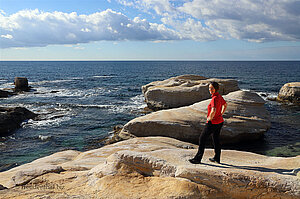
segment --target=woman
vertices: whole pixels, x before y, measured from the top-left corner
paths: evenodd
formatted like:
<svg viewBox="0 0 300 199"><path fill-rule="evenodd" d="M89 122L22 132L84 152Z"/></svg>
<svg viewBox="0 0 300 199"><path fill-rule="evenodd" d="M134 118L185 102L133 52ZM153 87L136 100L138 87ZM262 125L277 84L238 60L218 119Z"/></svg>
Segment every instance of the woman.
<svg viewBox="0 0 300 199"><path fill-rule="evenodd" d="M213 82L209 84L209 91L212 96L212 99L208 106L208 110L207 119L205 127L200 136L199 141L199 146L198 151L194 158L189 160L191 163L196 164L200 164L204 151L206 141L208 137L212 134L213 139L213 143L215 152L215 156L213 158L209 158L210 161L220 163L221 150L221 146L219 141L219 137L221 129L223 125L224 120L222 116L227 108L227 104L223 98L218 92L219 88L219 84L217 82Z"/></svg>

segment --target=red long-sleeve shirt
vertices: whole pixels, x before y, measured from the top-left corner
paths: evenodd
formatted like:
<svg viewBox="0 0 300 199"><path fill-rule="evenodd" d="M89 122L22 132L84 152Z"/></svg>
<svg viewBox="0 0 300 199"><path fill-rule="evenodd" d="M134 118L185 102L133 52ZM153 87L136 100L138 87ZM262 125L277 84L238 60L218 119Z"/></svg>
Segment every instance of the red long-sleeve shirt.
<svg viewBox="0 0 300 199"><path fill-rule="evenodd" d="M212 107L216 109L216 112L212 120L211 121L212 124L218 124L224 122L224 120L221 113L222 109L222 106L226 104L226 102L221 95L217 92L213 94L212 95L212 99L208 106L208 111L207 118L210 115Z"/></svg>

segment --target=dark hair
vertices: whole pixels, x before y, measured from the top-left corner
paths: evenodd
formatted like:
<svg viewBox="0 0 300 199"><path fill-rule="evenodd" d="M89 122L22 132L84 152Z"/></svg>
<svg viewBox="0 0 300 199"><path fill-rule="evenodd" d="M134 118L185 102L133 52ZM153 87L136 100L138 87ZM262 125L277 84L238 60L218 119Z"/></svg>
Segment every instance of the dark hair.
<svg viewBox="0 0 300 199"><path fill-rule="evenodd" d="M219 89L219 84L216 82L211 82L209 83L213 86L216 91L220 90Z"/></svg>

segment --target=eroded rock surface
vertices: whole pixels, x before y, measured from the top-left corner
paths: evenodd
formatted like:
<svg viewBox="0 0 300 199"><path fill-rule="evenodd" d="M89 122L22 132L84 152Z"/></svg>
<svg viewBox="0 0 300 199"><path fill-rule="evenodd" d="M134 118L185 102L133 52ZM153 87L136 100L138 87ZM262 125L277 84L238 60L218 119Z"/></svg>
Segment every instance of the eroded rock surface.
<svg viewBox="0 0 300 199"><path fill-rule="evenodd" d="M210 94L208 90L209 83L213 81L220 83L220 88L219 92L223 95L227 94L231 92L239 90L238 83L236 80L230 79L222 79L208 78L196 75L181 75L183 76L173 77L169 79L161 81L152 82L146 85L142 86L142 91L144 95L148 107L154 110L174 108L190 105L203 100L210 98Z"/></svg>
<svg viewBox="0 0 300 199"><path fill-rule="evenodd" d="M199 136L206 123L207 111L207 107L210 101L210 99L193 104L192 105L179 108L157 111L141 117L136 118L127 123L120 134L131 134L138 137L147 136L162 136L171 137L183 141L198 143ZM255 93L240 90L238 91L232 92L222 97L227 101L228 105L226 112L224 115L225 122L221 132L220 139L222 143L234 143L259 139L270 127L270 116L264 105L265 101L260 96Z"/></svg>
<svg viewBox="0 0 300 199"><path fill-rule="evenodd" d="M280 101L287 101L295 103L300 103L300 82L292 82L290 83L286 83L280 90L277 99Z"/></svg>
<svg viewBox="0 0 300 199"><path fill-rule="evenodd" d="M275 157L269 157L252 153L229 150L223 150L220 164L209 163L208 158L213 155L213 149L206 149L203 159L203 164L195 165L189 163L188 159L194 156L197 146L170 138L162 137L146 137L144 138L135 138L120 142L87 152L66 151L55 154L15 168L5 172L0 173L0 184L8 188L0 191L0 198L36 198L40 197L49 198L126 198L130 199L141 198L228 198L288 198L295 199L300 197L300 182L299 178L300 156L291 158ZM43 173L38 173L32 180L24 182L22 186L12 183L15 175L29 168L36 168L44 165L61 167L63 171L58 173L54 170Z"/></svg>

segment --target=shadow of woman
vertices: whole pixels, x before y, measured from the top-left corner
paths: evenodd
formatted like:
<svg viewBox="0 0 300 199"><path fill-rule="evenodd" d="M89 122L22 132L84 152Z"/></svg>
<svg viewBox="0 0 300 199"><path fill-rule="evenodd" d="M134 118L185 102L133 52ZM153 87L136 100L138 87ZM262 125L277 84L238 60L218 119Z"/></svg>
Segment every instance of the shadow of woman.
<svg viewBox="0 0 300 199"><path fill-rule="evenodd" d="M292 175L296 176L299 171L300 173L300 168L290 169L276 169L263 167L247 166L240 166L229 164L223 163L217 164L219 165L213 164L205 164L204 162L205 165L217 167L222 168L233 168L237 169L250 170L262 172L273 172L284 175Z"/></svg>

